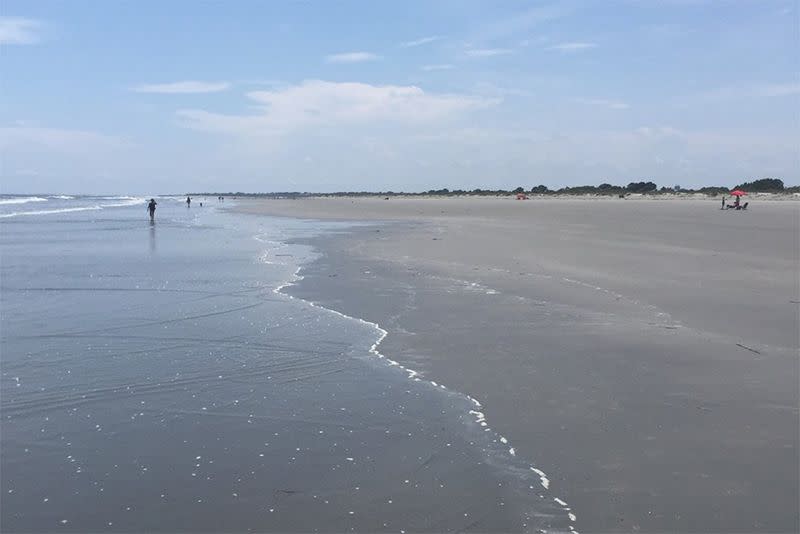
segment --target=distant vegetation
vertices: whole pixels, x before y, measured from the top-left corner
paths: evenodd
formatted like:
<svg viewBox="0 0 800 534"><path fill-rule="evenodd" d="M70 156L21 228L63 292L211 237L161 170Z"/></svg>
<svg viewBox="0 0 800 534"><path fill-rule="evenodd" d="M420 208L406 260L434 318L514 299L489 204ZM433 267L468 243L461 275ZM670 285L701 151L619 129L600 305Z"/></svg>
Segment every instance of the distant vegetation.
<svg viewBox="0 0 800 534"><path fill-rule="evenodd" d="M737 185L735 189L741 189L747 192L781 192L786 191L782 180L774 178L765 178L751 182L747 182Z"/></svg>
<svg viewBox="0 0 800 534"><path fill-rule="evenodd" d="M704 187L696 189L683 188L679 185L658 187L656 183L649 181L632 182L625 186L603 183L599 185L570 186L552 190L545 185L537 185L526 189L523 185L513 189L478 189L467 190L459 189L451 190L446 188L419 192L398 192L346 191L330 193L296 192L253 193L233 192L194 193L195 195L241 197L262 196L276 198L296 198L308 196L334 196L357 197L379 196L384 197L401 196L505 196L522 193L533 195L614 196L623 197L632 194L662 195L667 194L702 194L713 197L726 194L735 189L741 189L748 193L769 192L800 193L800 186L785 187L782 180L774 178L764 178L740 184L732 188L720 187Z"/></svg>

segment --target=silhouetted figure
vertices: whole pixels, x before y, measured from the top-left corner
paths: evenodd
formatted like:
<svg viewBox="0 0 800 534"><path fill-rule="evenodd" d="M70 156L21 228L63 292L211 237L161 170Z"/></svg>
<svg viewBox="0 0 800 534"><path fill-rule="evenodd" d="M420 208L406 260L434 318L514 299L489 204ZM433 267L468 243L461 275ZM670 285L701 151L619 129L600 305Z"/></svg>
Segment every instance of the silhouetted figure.
<svg viewBox="0 0 800 534"><path fill-rule="evenodd" d="M187 207L190 207L191 203L191 199L188 195L186 201Z"/></svg>
<svg viewBox="0 0 800 534"><path fill-rule="evenodd" d="M147 207L149 214L151 222L155 221L154 220L154 216L157 204L155 200L151 198L147 205Z"/></svg>
<svg viewBox="0 0 800 534"><path fill-rule="evenodd" d="M722 205L723 206L720 208L724 210L726 206L726 198L723 194L722 199Z"/></svg>

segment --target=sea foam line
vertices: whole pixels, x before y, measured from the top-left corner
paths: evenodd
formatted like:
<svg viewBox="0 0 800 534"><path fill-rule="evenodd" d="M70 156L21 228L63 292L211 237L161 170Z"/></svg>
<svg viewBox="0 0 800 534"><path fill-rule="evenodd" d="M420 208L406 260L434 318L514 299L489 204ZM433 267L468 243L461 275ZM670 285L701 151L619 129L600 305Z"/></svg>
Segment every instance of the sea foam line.
<svg viewBox="0 0 800 534"><path fill-rule="evenodd" d="M46 198L36 197L19 197L13 198L0 199L0 205L23 204L33 202L46 202L47 200Z"/></svg>
<svg viewBox="0 0 800 534"><path fill-rule="evenodd" d="M95 211L104 209L100 206L96 205L95 206L91 206L50 210L38 210L32 211L14 212L7 214L0 215L0 218L8 218L17 216L46 215L60 213L88 211Z"/></svg>
<svg viewBox="0 0 800 534"><path fill-rule="evenodd" d="M305 277L300 274L302 267L297 267L291 277L285 282L277 286L272 290L274 294L281 295L292 300L303 302L311 307L325 311L346 319L356 321L369 326L378 332L378 338L369 349L369 353L406 372L409 378L417 382L422 381L419 372L404 366L398 362L387 357L378 350L379 346L389 333L377 323L360 318L347 315L341 312L323 306L309 300L293 296L282 291L286 288L295 285ZM478 409L483 406L477 399L468 394L463 394L477 409L468 411L475 419L485 432L493 432L504 445L509 445L508 452L512 457L516 457L516 452L505 437L498 434L489 427L484 413ZM554 502L560 505L571 523L576 522L577 517L566 502L558 497L553 497ZM548 491L550 482L545 473L533 465L529 465L530 470L538 475L541 486ZM432 380L424 380L434 387L447 390L445 386ZM571 534L579 534L570 523L569 530Z"/></svg>
<svg viewBox="0 0 800 534"><path fill-rule="evenodd" d="M123 207L132 206L145 203L145 199L137 197L118 197L122 202L102 204L95 205L47 210L37 210L14 212L0 215L0 218L7 218L19 216L44 215L75 212L90 211L98 211L106 208Z"/></svg>

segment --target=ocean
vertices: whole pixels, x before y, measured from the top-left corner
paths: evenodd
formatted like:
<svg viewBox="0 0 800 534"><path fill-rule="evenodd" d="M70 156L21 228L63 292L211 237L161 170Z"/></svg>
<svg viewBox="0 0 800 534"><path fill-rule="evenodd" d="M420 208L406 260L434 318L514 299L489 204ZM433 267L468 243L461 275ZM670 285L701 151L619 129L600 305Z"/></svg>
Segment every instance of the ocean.
<svg viewBox="0 0 800 534"><path fill-rule="evenodd" d="M380 326L287 294L286 287L302 282L303 270L319 253L297 240L346 232L352 225L231 213L235 201L195 198L190 209L179 197L160 197L154 223L149 222L144 197L0 196L0 523L4 532L31 531L280 531L311 532L518 531L570 531L574 516L568 505L550 492L547 475L515 452L512 444L492 430L479 400L408 370L380 351L385 332Z"/></svg>

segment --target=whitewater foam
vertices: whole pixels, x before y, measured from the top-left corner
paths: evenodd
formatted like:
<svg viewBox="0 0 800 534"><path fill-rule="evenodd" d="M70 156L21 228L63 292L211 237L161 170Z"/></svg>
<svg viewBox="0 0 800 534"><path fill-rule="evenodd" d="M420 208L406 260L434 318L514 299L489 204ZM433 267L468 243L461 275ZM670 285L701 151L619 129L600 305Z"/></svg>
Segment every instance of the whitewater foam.
<svg viewBox="0 0 800 534"><path fill-rule="evenodd" d="M83 206L38 210L18 211L4 214L0 214L0 218L8 218L20 216L49 215L63 213L67 213L89 211L96 211L108 208L123 207L127 207L146 203L146 199L139 197L117 196L119 197L101 197L108 200L118 200L121 202L101 203ZM24 199L0 200L0 205L4 202L7 204L21 204L29 202L36 202L47 201L47 199L36 197L27 197ZM66 200L74 199L74 197L69 197L65 196L51 197Z"/></svg>
<svg viewBox="0 0 800 534"><path fill-rule="evenodd" d="M100 206L95 204L95 206L91 206L71 208L66 208L50 210L38 210L15 212L0 215L0 218L7 218L19 216L42 215L47 215L59 213L77 212L86 211L95 211L104 209Z"/></svg>
<svg viewBox="0 0 800 534"><path fill-rule="evenodd" d="M122 200L122 202L106 204L102 204L98 205L102 208L119 207L124 207L142 204L146 203L146 199L141 197L117 197L116 199Z"/></svg>
<svg viewBox="0 0 800 534"><path fill-rule="evenodd" d="M12 198L0 199L0 205L6 205L23 204L33 202L46 202L47 200L46 198L36 197L18 197L16 198Z"/></svg>

